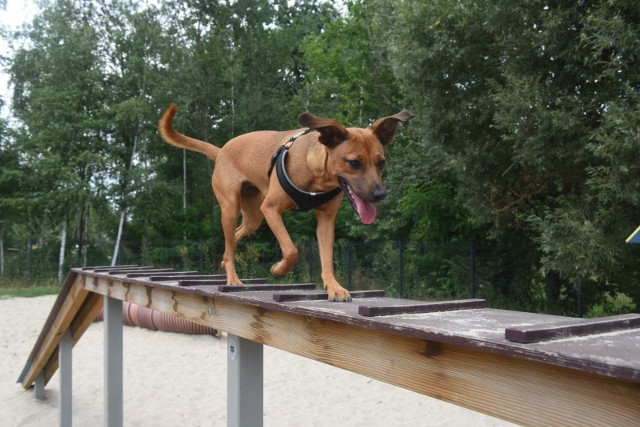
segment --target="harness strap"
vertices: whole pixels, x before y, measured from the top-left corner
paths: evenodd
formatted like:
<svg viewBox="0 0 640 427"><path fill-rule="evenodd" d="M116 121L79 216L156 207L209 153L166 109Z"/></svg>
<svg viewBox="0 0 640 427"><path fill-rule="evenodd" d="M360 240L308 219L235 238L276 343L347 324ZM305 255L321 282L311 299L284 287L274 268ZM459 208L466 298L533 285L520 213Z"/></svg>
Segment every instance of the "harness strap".
<svg viewBox="0 0 640 427"><path fill-rule="evenodd" d="M274 153L271 160L271 165L268 173L269 177L275 167L278 180L283 189L287 194L296 206L296 211L308 211L329 201L341 193L342 189L338 187L332 190L325 192L310 192L300 189L292 182L287 173L285 163L287 153L289 148L296 139L301 136L312 131L312 129L308 129L293 136Z"/></svg>
<svg viewBox="0 0 640 427"><path fill-rule="evenodd" d="M270 167L268 172L268 176L270 177L274 167L276 163L276 160L280 154L283 147L288 149L295 141L299 137L311 132L314 129L308 128L294 135L288 140L272 155Z"/></svg>

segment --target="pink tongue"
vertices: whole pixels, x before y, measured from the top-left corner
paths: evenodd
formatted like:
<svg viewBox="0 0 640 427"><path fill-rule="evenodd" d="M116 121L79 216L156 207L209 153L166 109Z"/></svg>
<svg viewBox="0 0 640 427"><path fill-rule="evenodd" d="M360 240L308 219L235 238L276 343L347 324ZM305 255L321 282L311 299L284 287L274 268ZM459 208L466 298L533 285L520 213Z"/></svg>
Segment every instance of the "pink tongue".
<svg viewBox="0 0 640 427"><path fill-rule="evenodd" d="M364 200L358 196L356 194L352 193L353 198L356 205L356 208L363 224L372 224L376 217L376 209L374 205Z"/></svg>

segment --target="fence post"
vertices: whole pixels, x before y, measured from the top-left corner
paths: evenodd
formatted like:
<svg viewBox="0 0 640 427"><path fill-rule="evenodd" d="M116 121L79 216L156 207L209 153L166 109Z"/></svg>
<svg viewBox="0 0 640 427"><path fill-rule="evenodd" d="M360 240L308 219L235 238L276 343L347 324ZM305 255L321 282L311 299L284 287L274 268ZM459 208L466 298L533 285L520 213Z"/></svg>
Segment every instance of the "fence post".
<svg viewBox="0 0 640 427"><path fill-rule="evenodd" d="M199 269L200 271L204 271L204 245L202 241L200 241L199 244Z"/></svg>
<svg viewBox="0 0 640 427"><path fill-rule="evenodd" d="M404 297L404 291L403 287L404 281L404 243L401 239L401 241L399 241L399 293L401 298Z"/></svg>
<svg viewBox="0 0 640 427"><path fill-rule="evenodd" d="M476 252L475 243L472 239L470 246L470 269L471 291L471 298L476 298L477 289L476 276Z"/></svg>
<svg viewBox="0 0 640 427"><path fill-rule="evenodd" d="M33 276L32 255L32 241L31 237L29 237L27 243L27 251L28 273L28 284L31 285L33 284Z"/></svg>
<svg viewBox="0 0 640 427"><path fill-rule="evenodd" d="M313 274L313 264L312 260L313 256L313 239L309 238L308 242L307 257L309 279L311 283L312 282L314 281Z"/></svg>
<svg viewBox="0 0 640 427"><path fill-rule="evenodd" d="M584 301L583 288L582 283L583 285L583 280L579 278L579 282L576 288L577 298L577 316L580 318L584 317Z"/></svg>
<svg viewBox="0 0 640 427"><path fill-rule="evenodd" d="M347 265L348 273L348 290L352 290L352 244L351 240L347 240L348 252L348 267Z"/></svg>

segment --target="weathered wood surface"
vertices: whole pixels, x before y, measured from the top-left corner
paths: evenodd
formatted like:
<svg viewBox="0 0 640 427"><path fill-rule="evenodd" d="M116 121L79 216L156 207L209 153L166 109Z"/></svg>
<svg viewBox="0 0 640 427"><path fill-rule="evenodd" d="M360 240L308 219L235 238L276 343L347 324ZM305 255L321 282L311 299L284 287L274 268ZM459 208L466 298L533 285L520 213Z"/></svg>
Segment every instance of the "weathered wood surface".
<svg viewBox="0 0 640 427"><path fill-rule="evenodd" d="M505 337L511 341L523 343L531 343L549 340L576 337L602 334L613 332L640 328L640 314L627 314L625 315L613 316L605 318L587 319L573 319L547 325L518 327L507 328L505 332Z"/></svg>
<svg viewBox="0 0 640 427"><path fill-rule="evenodd" d="M84 280L75 273L70 273L67 277L41 332L22 372L18 381L26 387L30 387L42 371L46 372L57 369L57 348L65 332L74 324L75 330L75 336L80 337L88 325L82 316L88 314L92 311L84 305L90 294L84 287ZM45 378L45 384L51 376ZM72 327L72 338L74 332Z"/></svg>
<svg viewBox="0 0 640 427"><path fill-rule="evenodd" d="M359 314L361 306L380 307L421 305L425 302L400 300L364 293L349 303L335 303L317 299L320 291L258 289L251 285L235 292L220 292L220 287L200 285L185 288L177 283L182 279L153 281L143 277L126 277L126 272L115 274L85 270L73 270L86 291L124 300L177 316L262 343L498 417L525 425L637 425L640 415L640 332L637 328L599 334L526 344L509 341L504 335L507 328L542 327L569 320L563 317L481 308L437 312L369 317Z"/></svg>
<svg viewBox="0 0 640 427"><path fill-rule="evenodd" d="M426 302L418 303L411 301L388 299L383 303L380 302L375 305L360 305L358 309L358 314L369 317L428 313L434 313L446 311L456 311L461 310L486 308L485 300L477 299L450 301Z"/></svg>

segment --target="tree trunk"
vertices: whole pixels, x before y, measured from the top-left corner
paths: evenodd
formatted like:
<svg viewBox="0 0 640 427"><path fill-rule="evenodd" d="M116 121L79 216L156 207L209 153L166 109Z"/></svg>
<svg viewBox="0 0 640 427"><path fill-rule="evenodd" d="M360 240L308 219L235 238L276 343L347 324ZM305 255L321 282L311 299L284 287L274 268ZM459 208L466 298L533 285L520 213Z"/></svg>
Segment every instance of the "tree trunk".
<svg viewBox="0 0 640 427"><path fill-rule="evenodd" d="M83 261L83 255L85 248L85 243L86 215L86 208L87 204L83 200L80 204L78 211L77 230L77 251L76 255L78 264L84 266Z"/></svg>
<svg viewBox="0 0 640 427"><path fill-rule="evenodd" d="M122 188L122 204L116 241L111 262L111 266L117 265L117 263L126 216L126 209L127 211L126 203L129 185L131 180L131 172L133 169L134 163L134 159L138 143L138 136L140 125L138 122L138 129L134 137L128 164L128 168L125 172Z"/></svg>
<svg viewBox="0 0 640 427"><path fill-rule="evenodd" d="M111 262L111 266L117 265L117 259L119 254L119 250L121 242L126 214L126 207L123 206L121 209L119 223L117 236L113 254Z"/></svg>
<svg viewBox="0 0 640 427"><path fill-rule="evenodd" d="M67 233L67 220L66 215L63 218L60 239L60 245L59 258L58 273L57 277L59 282L63 281L62 280L63 272L65 256L66 239Z"/></svg>

